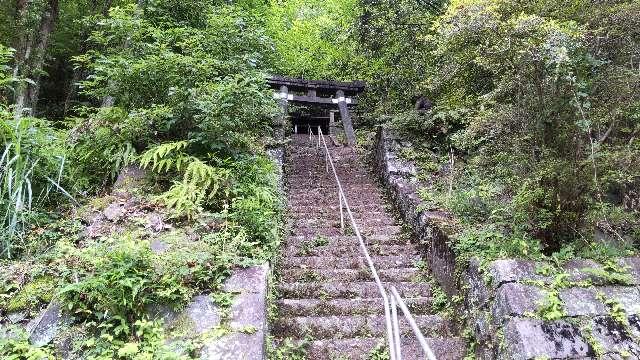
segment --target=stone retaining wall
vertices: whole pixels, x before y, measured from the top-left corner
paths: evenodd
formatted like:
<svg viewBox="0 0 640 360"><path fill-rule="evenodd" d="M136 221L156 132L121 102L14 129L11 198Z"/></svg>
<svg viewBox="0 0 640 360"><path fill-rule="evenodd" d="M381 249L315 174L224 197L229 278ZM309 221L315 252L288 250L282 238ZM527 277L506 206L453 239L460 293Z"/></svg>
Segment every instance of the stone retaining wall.
<svg viewBox="0 0 640 360"><path fill-rule="evenodd" d="M375 152L377 168L397 207L419 238L434 276L449 296L461 295L467 328L478 359L640 359L640 258L626 258L613 261L606 267L593 261L577 259L558 266L517 259L503 259L483 264L475 258L468 264L457 264L455 255L448 244L449 237L446 230L454 219L447 213L421 210L422 202L418 195L419 184L416 165L399 157L401 149L412 145L386 129L381 128L378 133ZM456 268L461 276L456 276Z"/></svg>
<svg viewBox="0 0 640 360"><path fill-rule="evenodd" d="M450 297L458 294L458 289L454 274L456 266L454 253L447 244L448 238L445 230L452 219L448 214L438 211L429 211L421 210L421 201L417 191L419 187L416 165L399 157L400 148L412 146L409 142L403 140L391 131L381 127L377 135L375 156L377 169L385 186L389 190L395 204L406 222L417 235L435 278Z"/></svg>

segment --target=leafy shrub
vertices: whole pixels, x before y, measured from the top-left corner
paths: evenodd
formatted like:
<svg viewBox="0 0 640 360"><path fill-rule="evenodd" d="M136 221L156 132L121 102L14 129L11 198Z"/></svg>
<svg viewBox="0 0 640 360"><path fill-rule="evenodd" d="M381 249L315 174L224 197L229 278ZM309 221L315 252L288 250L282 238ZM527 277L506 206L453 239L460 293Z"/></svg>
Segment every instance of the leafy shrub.
<svg viewBox="0 0 640 360"><path fill-rule="evenodd" d="M436 105L429 115L411 112L397 116L391 123L414 135L423 146L442 155L453 151L466 170L457 176L453 188L467 191L456 191L450 204L455 212L476 221L485 220L495 206L505 212L501 217L514 223L507 227L506 233L524 231L541 242L546 253L550 254L577 238L592 239L594 230L600 230L616 241L633 234L633 229L639 221L633 206L638 181L638 96L636 91L640 78L620 56L639 49L632 25L612 20L640 14L640 7L627 1L604 4L580 1L573 6L554 6L547 0L524 2L508 0L461 0L451 2L428 30L420 29L424 41L435 48L426 55L427 77L416 79L418 86L433 95ZM494 183L500 190L494 197L500 204L487 204L471 194L467 178L482 178L485 183ZM602 44L590 35L602 32L613 38ZM594 28L600 21L606 26Z"/></svg>
<svg viewBox="0 0 640 360"><path fill-rule="evenodd" d="M166 191L160 198L180 216L193 217L204 210L220 210L234 182L229 178L235 162L243 160L247 153L262 152L257 138L269 134L271 118L275 110L275 102L266 86L263 68L269 43L256 20L232 5L221 5L213 1L178 4L162 0L139 9L135 5L113 9L92 35L92 41L101 46L101 50L76 59L93 73L84 83L85 93L98 99L108 95L116 99L116 108L90 110L92 119L78 125L77 158L91 178L108 171L114 177L122 167L133 161L138 153L140 163L154 171Z"/></svg>
<svg viewBox="0 0 640 360"><path fill-rule="evenodd" d="M78 314L82 314L87 318L106 322L102 325L111 328L110 333L116 336L123 335L130 335L132 329L128 326L143 313L145 305L165 301L173 301L177 298L181 298L180 293L186 291L180 285L160 277L153 268L152 255L148 243L129 238L112 244L112 250L102 246L98 248L89 248L86 254L81 254L81 260L85 261L84 276L82 280L66 286L61 292L61 296L68 307ZM105 256L94 256L101 251L106 251Z"/></svg>
<svg viewBox="0 0 640 360"><path fill-rule="evenodd" d="M3 359L14 360L51 360L55 359L53 352L47 347L36 347L30 344L27 333L23 330L9 327L8 328L0 330L0 355ZM11 333L6 332L11 331Z"/></svg>

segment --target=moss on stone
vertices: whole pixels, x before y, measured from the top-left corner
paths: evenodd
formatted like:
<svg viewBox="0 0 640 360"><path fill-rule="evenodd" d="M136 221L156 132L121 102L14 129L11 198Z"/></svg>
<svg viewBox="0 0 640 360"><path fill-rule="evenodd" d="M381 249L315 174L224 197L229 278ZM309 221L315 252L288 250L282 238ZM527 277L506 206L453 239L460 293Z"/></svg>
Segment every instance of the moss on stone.
<svg viewBox="0 0 640 360"><path fill-rule="evenodd" d="M172 338L183 338L191 336L195 331L195 324L188 315L182 314L172 323L169 329L168 335Z"/></svg>
<svg viewBox="0 0 640 360"><path fill-rule="evenodd" d="M12 312L26 310L32 310L43 304L50 302L52 299L57 285L53 277L47 276L36 279L25 286L20 290L17 293L13 298L9 300L6 310Z"/></svg>
<svg viewBox="0 0 640 360"><path fill-rule="evenodd" d="M89 206L90 205L93 210L100 211L104 210L107 206L116 200L116 198L112 196L103 196L105 197L101 197L93 198L90 202Z"/></svg>

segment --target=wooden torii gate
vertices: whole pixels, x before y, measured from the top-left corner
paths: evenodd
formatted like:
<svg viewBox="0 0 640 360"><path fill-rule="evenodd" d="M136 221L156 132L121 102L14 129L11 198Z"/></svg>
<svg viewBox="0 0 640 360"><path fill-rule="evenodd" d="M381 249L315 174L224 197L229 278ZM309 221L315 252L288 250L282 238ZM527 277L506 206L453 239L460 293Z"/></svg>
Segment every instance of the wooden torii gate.
<svg viewBox="0 0 640 360"><path fill-rule="evenodd" d="M267 80L268 84L276 91L274 95L279 101L281 112L278 121L277 127L281 133L275 136L279 138L284 138L284 127L288 113L288 102L306 105L311 104L326 107L332 107L336 106L339 110L344 130L349 146L354 146L356 142L351 117L349 111L349 106L353 106L357 104L357 100L352 98L365 90L365 83L361 81L345 82L298 79L275 76Z"/></svg>

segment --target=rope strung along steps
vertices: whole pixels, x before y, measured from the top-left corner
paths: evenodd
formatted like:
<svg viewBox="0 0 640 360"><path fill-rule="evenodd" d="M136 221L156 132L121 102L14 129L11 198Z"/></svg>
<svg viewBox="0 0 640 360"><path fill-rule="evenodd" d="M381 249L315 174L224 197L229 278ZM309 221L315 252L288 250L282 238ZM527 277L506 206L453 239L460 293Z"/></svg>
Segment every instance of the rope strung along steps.
<svg viewBox="0 0 640 360"><path fill-rule="evenodd" d="M392 296L390 299L380 279L377 271L362 237L351 210L335 167L333 159L320 126L316 129L318 135L317 148L324 148L327 173L331 169L335 179L338 189L338 195L340 206L341 228L344 232L344 216L343 209L346 211L359 244L381 296L383 300L388 345L389 345L390 360L402 360L400 334L399 323L397 313L397 307L400 307L402 312L419 342L428 360L437 360L433 352L419 328L415 320L395 287L391 287ZM312 134L311 127L309 127L309 139L312 140Z"/></svg>

